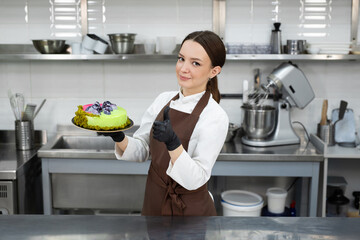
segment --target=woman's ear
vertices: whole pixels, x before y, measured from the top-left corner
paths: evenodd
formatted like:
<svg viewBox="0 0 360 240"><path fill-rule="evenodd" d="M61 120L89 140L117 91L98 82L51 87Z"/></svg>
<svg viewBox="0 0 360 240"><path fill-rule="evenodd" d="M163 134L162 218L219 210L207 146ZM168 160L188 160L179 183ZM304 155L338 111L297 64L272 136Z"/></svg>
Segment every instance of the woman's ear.
<svg viewBox="0 0 360 240"><path fill-rule="evenodd" d="M212 78L218 75L218 73L219 75L221 71L221 67L219 66L214 66L216 67L212 68L211 73L211 78Z"/></svg>

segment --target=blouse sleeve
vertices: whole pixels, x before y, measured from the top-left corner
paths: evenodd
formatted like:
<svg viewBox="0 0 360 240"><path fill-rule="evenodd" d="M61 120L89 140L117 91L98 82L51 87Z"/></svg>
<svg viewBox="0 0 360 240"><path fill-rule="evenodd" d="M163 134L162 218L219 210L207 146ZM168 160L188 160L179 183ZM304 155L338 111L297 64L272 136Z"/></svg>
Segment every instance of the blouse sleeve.
<svg viewBox="0 0 360 240"><path fill-rule="evenodd" d="M227 133L229 122L227 114L220 108L217 112L211 111L207 111L207 113L202 113L191 138L189 144L189 151L192 144L194 149L191 157L188 152L184 150L172 166L171 162L169 162L169 166L166 173L173 179L185 188L189 190L194 190L205 184L210 178L212 169L219 154L223 146Z"/></svg>

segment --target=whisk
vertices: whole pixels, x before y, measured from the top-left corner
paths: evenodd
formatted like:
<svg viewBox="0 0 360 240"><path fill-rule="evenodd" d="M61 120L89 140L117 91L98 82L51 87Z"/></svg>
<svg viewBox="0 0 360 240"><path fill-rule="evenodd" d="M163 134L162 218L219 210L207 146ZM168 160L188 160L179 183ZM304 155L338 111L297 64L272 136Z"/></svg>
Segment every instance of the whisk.
<svg viewBox="0 0 360 240"><path fill-rule="evenodd" d="M269 95L269 91L262 92L260 89L255 89L251 92L250 92L248 100L246 103L253 106L259 106L263 105L263 104L267 99Z"/></svg>

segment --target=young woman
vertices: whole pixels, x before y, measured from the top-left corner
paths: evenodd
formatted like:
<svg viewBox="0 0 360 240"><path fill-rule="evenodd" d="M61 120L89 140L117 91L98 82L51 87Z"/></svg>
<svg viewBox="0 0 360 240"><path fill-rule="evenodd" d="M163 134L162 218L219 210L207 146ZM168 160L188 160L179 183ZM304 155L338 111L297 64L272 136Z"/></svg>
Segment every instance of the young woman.
<svg viewBox="0 0 360 240"><path fill-rule="evenodd" d="M213 201L207 189L207 183L210 177L213 166L222 148L227 133L229 121L226 112L219 106L220 96L217 81L217 76L225 62L226 52L222 40L214 33L210 31L198 31L190 34L183 40L176 65L176 73L180 91L165 92L159 95L144 114L139 128L132 137L127 136L122 132L105 134L111 136L116 143L115 148L116 157L121 160L134 161L145 161L151 156L151 163L148 173L142 215L157 216L161 215L214 216L216 212Z"/></svg>

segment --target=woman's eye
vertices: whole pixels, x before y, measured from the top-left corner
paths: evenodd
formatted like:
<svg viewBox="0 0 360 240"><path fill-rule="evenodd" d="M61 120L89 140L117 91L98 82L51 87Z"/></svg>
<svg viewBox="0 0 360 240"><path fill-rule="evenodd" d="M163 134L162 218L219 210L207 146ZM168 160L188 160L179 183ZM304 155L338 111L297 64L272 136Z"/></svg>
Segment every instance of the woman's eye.
<svg viewBox="0 0 360 240"><path fill-rule="evenodd" d="M195 66L199 66L201 65L197 62L193 62L193 65Z"/></svg>
<svg viewBox="0 0 360 240"><path fill-rule="evenodd" d="M178 57L178 61L184 61L183 57Z"/></svg>

